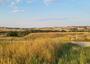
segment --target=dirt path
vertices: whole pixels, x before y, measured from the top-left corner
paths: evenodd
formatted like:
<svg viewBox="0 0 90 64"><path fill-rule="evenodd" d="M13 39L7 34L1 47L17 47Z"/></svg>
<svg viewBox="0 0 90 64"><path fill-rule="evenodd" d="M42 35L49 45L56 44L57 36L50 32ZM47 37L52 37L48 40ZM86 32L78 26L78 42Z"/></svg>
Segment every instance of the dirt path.
<svg viewBox="0 0 90 64"><path fill-rule="evenodd" d="M76 44L83 47L90 47L90 42L72 42L70 43Z"/></svg>

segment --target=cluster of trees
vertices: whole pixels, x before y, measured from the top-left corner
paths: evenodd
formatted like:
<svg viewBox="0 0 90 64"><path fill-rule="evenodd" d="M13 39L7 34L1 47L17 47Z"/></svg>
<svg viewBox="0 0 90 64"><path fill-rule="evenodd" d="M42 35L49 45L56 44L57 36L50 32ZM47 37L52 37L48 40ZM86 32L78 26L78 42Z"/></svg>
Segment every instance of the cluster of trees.
<svg viewBox="0 0 90 64"><path fill-rule="evenodd" d="M26 35L29 34L29 31L9 31L11 32L7 32L7 36L17 37L21 37Z"/></svg>

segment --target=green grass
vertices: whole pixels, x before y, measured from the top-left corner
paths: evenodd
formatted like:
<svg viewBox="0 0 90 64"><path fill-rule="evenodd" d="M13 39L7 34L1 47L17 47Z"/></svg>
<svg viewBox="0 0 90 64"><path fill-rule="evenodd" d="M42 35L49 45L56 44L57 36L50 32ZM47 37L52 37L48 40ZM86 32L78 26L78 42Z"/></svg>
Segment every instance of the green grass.
<svg viewBox="0 0 90 64"><path fill-rule="evenodd" d="M86 48L82 47L76 45L66 44L61 52L61 56L60 54L61 57L59 61L59 64L90 64L90 47L84 47Z"/></svg>

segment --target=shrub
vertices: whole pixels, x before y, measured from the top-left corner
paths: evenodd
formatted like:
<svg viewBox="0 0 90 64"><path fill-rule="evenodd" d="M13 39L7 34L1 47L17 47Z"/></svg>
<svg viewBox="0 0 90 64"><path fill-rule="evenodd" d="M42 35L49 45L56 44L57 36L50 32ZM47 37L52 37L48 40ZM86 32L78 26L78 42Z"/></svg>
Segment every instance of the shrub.
<svg viewBox="0 0 90 64"><path fill-rule="evenodd" d="M9 32L8 31L7 36L11 36L16 37L18 36L18 32Z"/></svg>

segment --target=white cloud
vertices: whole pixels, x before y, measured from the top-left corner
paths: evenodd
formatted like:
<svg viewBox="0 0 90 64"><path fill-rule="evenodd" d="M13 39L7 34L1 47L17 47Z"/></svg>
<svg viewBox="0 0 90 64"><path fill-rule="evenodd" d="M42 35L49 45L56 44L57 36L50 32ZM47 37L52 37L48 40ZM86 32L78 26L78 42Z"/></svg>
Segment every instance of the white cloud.
<svg viewBox="0 0 90 64"><path fill-rule="evenodd" d="M19 8L18 5L21 1L22 0L12 0L14 1L10 2L10 8L11 8L13 13L20 13L24 12L24 10Z"/></svg>
<svg viewBox="0 0 90 64"><path fill-rule="evenodd" d="M45 5L47 5L48 7L48 5L53 3L57 0L43 0Z"/></svg>
<svg viewBox="0 0 90 64"><path fill-rule="evenodd" d="M4 3L5 4L10 7L8 8L12 8L10 9L14 10L14 12L16 12L25 11L18 8L20 7L18 5L22 2L24 1L27 5L29 3L30 4L34 1L32 0L0 0L0 4ZM43 3L47 6L50 4L54 3L58 0L37 0L39 1L43 1ZM7 5L7 4L8 4L9 5Z"/></svg>
<svg viewBox="0 0 90 64"><path fill-rule="evenodd" d="M13 5L11 6L16 5L20 4L20 2L25 1L27 3L32 3L34 1L32 0L0 0L0 4L3 3L12 3L9 5ZM55 2L56 1L58 0L42 0L41 1L45 2L43 3L48 6L50 4ZM39 1L39 0L38 0L38 1Z"/></svg>
<svg viewBox="0 0 90 64"><path fill-rule="evenodd" d="M20 9L15 9L11 11L14 13L21 13L25 11L21 9Z"/></svg>
<svg viewBox="0 0 90 64"><path fill-rule="evenodd" d="M10 5L11 8L13 13L20 13L24 12L24 10L19 8L17 4L19 4L20 1L18 0L15 1L17 2L12 1Z"/></svg>

